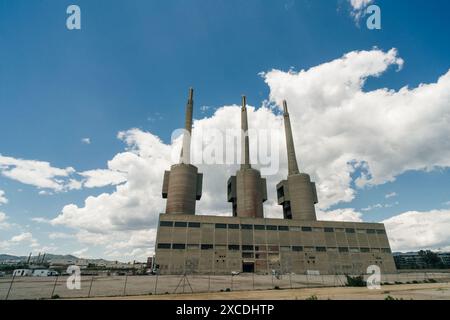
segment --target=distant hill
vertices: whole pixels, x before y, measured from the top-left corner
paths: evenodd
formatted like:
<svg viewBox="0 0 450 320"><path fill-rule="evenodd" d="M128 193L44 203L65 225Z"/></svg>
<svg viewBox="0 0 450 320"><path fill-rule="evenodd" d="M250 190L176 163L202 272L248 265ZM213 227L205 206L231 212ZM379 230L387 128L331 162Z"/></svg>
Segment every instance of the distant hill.
<svg viewBox="0 0 450 320"><path fill-rule="evenodd" d="M4 261L8 260L11 261L21 261L22 259L22 257L16 256L5 254L0 254L0 261Z"/></svg>
<svg viewBox="0 0 450 320"><path fill-rule="evenodd" d="M0 254L0 262L3 261L18 261L18 262L22 261L26 261L28 260L28 256L17 256L6 254ZM46 261L54 259L70 259L74 260L79 259L78 257L71 255L61 255L49 254L45 254L44 260ZM32 261L36 261L38 257L39 256L32 256L30 260ZM42 254L39 258L41 260L42 258Z"/></svg>
<svg viewBox="0 0 450 320"><path fill-rule="evenodd" d="M96 259L80 258L70 254L66 255L46 254L45 254L44 261L44 262L48 262L50 260L57 259L74 260L83 259L88 261L88 263L110 263L113 261L102 259ZM17 256L6 254L0 254L0 263L5 261L22 262L27 262L28 258L28 256ZM38 261L38 256L32 256L30 260L31 263L37 263ZM39 263L42 263L42 254L39 258Z"/></svg>

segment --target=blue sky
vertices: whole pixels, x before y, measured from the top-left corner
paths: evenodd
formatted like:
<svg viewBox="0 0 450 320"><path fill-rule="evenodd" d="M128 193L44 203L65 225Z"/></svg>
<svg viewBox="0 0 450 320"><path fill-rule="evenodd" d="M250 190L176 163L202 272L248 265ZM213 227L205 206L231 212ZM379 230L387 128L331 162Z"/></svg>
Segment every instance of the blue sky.
<svg viewBox="0 0 450 320"><path fill-rule="evenodd" d="M264 1L260 0L126 1L0 0L0 154L5 157L49 162L55 168L73 167L77 172L105 168L108 160L125 150L124 142L117 138L118 132L135 128L156 135L169 144L172 131L183 123L183 111L188 86L195 86L196 118L213 117L216 108L237 103L241 94L247 94L250 105L259 106L269 98L270 88L259 74L274 69L286 71L308 69L339 58L348 52L378 48L385 52L394 47L405 62L401 71L390 68L379 77L369 77L363 88L366 92L382 88L397 90L405 86L415 88L421 83L434 83L450 69L449 18L450 4L446 1L398 0L376 0L382 11L382 30L367 30L364 17L356 22L349 0L304 0ZM0 211L6 215L9 227L1 230L0 239L5 245L0 251L16 254L45 249L63 253L79 253L92 256L112 257L102 245L92 245L61 234L75 234L81 230L65 225L54 225L30 220L37 217L51 220L58 216L65 205L72 204L82 208L86 197L115 192L116 186L77 189L58 192L0 174L0 188L8 201L0 206ZM396 176L394 181L361 188L354 187L356 194L352 201L335 203L328 210L352 208L362 213L364 220L379 221L409 211L450 210L450 169L444 166L427 171L408 170ZM81 7L82 29L70 31L66 28L66 9L71 3ZM31 242L11 242L12 237L32 233ZM81 141L85 138L90 138L90 145ZM199 111L202 106L211 107L203 112ZM41 195L39 191L46 191L52 195ZM127 257L140 256L137 251ZM61 235L49 238L52 233Z"/></svg>

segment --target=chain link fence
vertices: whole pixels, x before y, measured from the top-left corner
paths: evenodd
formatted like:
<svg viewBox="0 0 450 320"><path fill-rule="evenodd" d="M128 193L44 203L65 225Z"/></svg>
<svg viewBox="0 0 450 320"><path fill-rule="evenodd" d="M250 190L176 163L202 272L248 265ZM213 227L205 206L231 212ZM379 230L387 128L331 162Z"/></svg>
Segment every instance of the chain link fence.
<svg viewBox="0 0 450 320"><path fill-rule="evenodd" d="M196 293L285 289L331 287L342 287L347 285L347 275L306 275L290 274L274 275L240 274L238 275L180 275L128 276L81 276L81 284L80 289L69 290L67 286L68 276L46 277L0 277L0 299L9 300L71 298L82 298L126 296ZM381 285L424 283L436 282L445 283L450 282L450 273L442 272L414 272L408 273L385 274L381 276ZM365 281L371 275L364 275Z"/></svg>

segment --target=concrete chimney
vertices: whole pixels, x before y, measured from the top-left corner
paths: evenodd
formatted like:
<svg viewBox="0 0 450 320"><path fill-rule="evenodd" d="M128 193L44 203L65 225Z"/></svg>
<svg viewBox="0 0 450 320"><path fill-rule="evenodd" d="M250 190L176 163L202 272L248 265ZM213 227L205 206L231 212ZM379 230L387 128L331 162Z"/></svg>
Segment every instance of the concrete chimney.
<svg viewBox="0 0 450 320"><path fill-rule="evenodd" d="M180 163L189 164L190 164L190 155L191 141L192 129L193 107L193 96L194 92L192 87L189 90L189 95L186 107L185 131L183 138L183 142L180 159Z"/></svg>
<svg viewBox="0 0 450 320"><path fill-rule="evenodd" d="M202 181L203 175L198 172L198 168L192 165L190 159L191 136L192 130L193 104L193 89L190 87L188 100L186 108L185 132L183 138L183 144L180 159L180 163L172 166L170 171L165 171L162 190L162 197L167 199L165 214L195 215L196 201L201 199L202 191Z"/></svg>
<svg viewBox="0 0 450 320"><path fill-rule="evenodd" d="M315 207L318 202L316 188L314 182L311 182L310 176L305 173L300 173L297 162L289 114L286 101L283 101L285 133L286 137L286 141L288 161L288 175L287 179L280 182L277 186L277 192L278 202L283 208L284 219L308 221L317 221Z"/></svg>
<svg viewBox="0 0 450 320"><path fill-rule="evenodd" d="M260 218L264 218L263 209L263 202L267 200L267 192L266 179L262 178L259 171L251 167L250 160L247 113L247 106L246 97L242 96L241 121L241 140L242 156L240 170L237 171L236 176L231 176L228 181L227 187L228 201L232 203L233 212L233 216L241 217Z"/></svg>

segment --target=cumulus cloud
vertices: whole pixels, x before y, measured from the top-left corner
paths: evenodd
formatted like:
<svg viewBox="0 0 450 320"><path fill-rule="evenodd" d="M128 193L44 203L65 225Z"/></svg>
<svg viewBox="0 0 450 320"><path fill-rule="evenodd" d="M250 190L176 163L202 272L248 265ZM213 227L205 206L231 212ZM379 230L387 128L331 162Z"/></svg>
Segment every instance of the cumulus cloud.
<svg viewBox="0 0 450 320"><path fill-rule="evenodd" d="M317 212L317 216L318 220L325 221L338 221L357 222L361 222L363 221L361 213L352 208L346 208L342 209L338 209L325 211L319 210Z"/></svg>
<svg viewBox="0 0 450 320"><path fill-rule="evenodd" d="M93 232L102 233L106 231L121 230L135 230L155 225L157 218L156 213L162 212L161 185L164 170L168 169L170 162L170 146L163 144L159 138L151 134L143 132L137 129L133 129L119 134L119 138L126 143L128 151L118 154L109 162L109 166L120 169L126 177L127 182L116 187L116 191L110 194L104 193L96 197L89 197L85 200L84 207L79 207L73 204L64 207L61 214L52 221L55 225L60 224Z"/></svg>
<svg viewBox="0 0 450 320"><path fill-rule="evenodd" d="M9 229L11 226L11 224L7 222L8 217L7 216L5 213L1 212L0 213L0 230Z"/></svg>
<svg viewBox="0 0 450 320"><path fill-rule="evenodd" d="M73 236L75 235L61 232L50 232L48 236L50 240L61 239L69 239L75 237Z"/></svg>
<svg viewBox="0 0 450 320"><path fill-rule="evenodd" d="M84 257L86 253L89 249L90 248L84 248L73 252L73 255L77 257Z"/></svg>
<svg viewBox="0 0 450 320"><path fill-rule="evenodd" d="M8 202L8 199L6 198L5 193L3 190L0 190L0 205L5 204L9 203Z"/></svg>
<svg viewBox="0 0 450 320"><path fill-rule="evenodd" d="M125 182L125 176L122 172L115 170L115 162L111 161L108 164L111 169L100 169L77 172L73 167L61 168L53 167L49 162L34 160L17 159L0 155L0 174L13 180L29 185L37 187L39 189L39 195L52 195L56 192L63 192L73 190L79 190L83 188L96 188L119 184ZM4 196L4 192L0 189L0 204L7 203L7 199Z"/></svg>
<svg viewBox="0 0 450 320"><path fill-rule="evenodd" d="M438 249L448 247L450 243L450 210L433 210L425 212L410 211L390 218L383 221L386 227L392 249L400 251L413 251L423 249Z"/></svg>
<svg viewBox="0 0 450 320"><path fill-rule="evenodd" d="M33 220L31 221L38 223L45 223L49 224L51 221L49 219L42 217L34 217L30 219Z"/></svg>
<svg viewBox="0 0 450 320"><path fill-rule="evenodd" d="M450 166L450 84L450 71L443 75L436 83L422 84L415 88L402 87L398 92L384 88L372 91L364 91L364 84L369 76L378 77L392 65L402 67L403 61L394 49L387 52L376 49L369 51L351 52L338 59L313 68L295 73L272 70L264 75L266 83L270 86L270 98L279 105L282 99L287 99L290 107L291 119L294 128L298 128L295 141L302 169L313 174L318 183L322 209L342 201L349 202L355 197L355 191L352 185L353 177L358 187L383 184L394 180L399 175L409 170L432 170L436 168Z"/></svg>
<svg viewBox="0 0 450 320"><path fill-rule="evenodd" d="M351 5L354 10L360 10L365 7L374 2L372 1L374 0L349 0Z"/></svg>
<svg viewBox="0 0 450 320"><path fill-rule="evenodd" d="M74 174L75 170L71 167L63 168L58 168L54 167L48 162L33 160L16 159L12 157L2 156L0 153L0 173L4 176L22 183L45 189L50 189L56 191L61 191L74 189L78 189L80 186L74 179L70 179L70 176Z"/></svg>
<svg viewBox="0 0 450 320"><path fill-rule="evenodd" d="M395 197L399 196L398 195L396 192L392 192L385 195L386 200L387 199Z"/></svg>
<svg viewBox="0 0 450 320"><path fill-rule="evenodd" d="M154 252L154 242L156 235L156 229L143 229L145 230L123 231L112 231L102 234L89 232L85 230L81 230L75 235L79 243L93 247L98 247L102 248L105 258L124 261L126 259L137 259L143 261Z"/></svg>
<svg viewBox="0 0 450 320"><path fill-rule="evenodd" d="M95 170L91 170L79 173L80 175L86 178L83 184L85 188L91 188L102 187L110 185L117 185L122 183L126 181L126 175L122 172L104 169L99 169Z"/></svg>
<svg viewBox="0 0 450 320"><path fill-rule="evenodd" d="M367 7L375 1L373 0L349 0L349 2L351 6L351 15L354 17L355 21L359 21L359 20L363 15L364 17L364 12Z"/></svg>
<svg viewBox="0 0 450 320"><path fill-rule="evenodd" d="M394 202L396 203L385 203L383 204L379 203L372 205L368 205L370 206L361 209L361 211L371 211L375 209L390 208L391 208L399 204L399 202Z"/></svg>
<svg viewBox="0 0 450 320"><path fill-rule="evenodd" d="M91 144L91 139L89 138L84 138L80 140L82 141L81 142L84 144Z"/></svg>
<svg viewBox="0 0 450 320"><path fill-rule="evenodd" d="M37 249L35 248L39 247L39 242L33 237L32 233L28 232L24 232L10 238L9 240L0 241L0 249L4 250L7 249L13 248L19 246L21 247L21 249L28 244L28 248Z"/></svg>
<svg viewBox="0 0 450 320"><path fill-rule="evenodd" d="M432 170L437 167L450 167L450 72L445 73L436 83L422 84L416 88L405 87L397 91L386 89L364 91L364 85L369 77L379 77L391 67L400 70L404 63L395 49L384 51L375 49L368 51L354 51L334 60L300 72L273 70L261 74L270 89L270 104L280 106L283 99L288 101L294 132L294 137L301 170L309 173L317 183L319 196L318 217L324 220L362 221L362 215L353 209L329 210L334 204L353 201L358 188L387 183L408 170ZM164 170L170 169L174 152L179 155L179 139L170 144L165 144L154 134L137 129L120 132L118 136L125 144L127 149L108 162L107 169L90 171L85 177L92 186L117 184L114 192L88 197L82 205L68 204L51 223L55 225L64 225L78 230L77 239L83 243L107 247L108 254L131 253L141 248L151 248L154 244L154 236L158 214L164 211L165 202L161 197L161 188ZM267 177L269 200L265 205L266 217L282 217L281 208L276 204L275 186L287 173L282 117L270 107L249 108L249 127L270 129L280 134L272 136L272 141L281 145L283 149L279 157L280 170ZM204 174L204 192L197 211L201 214L230 215L230 206L226 201L226 182L229 176L235 173L237 166L229 165L201 164L199 168ZM213 129L220 131L239 127L240 108L235 105L218 108L211 117L194 121L192 155L199 154L205 141L201 131ZM252 143L251 159L263 158ZM207 139L215 139L213 135L207 135Z"/></svg>

